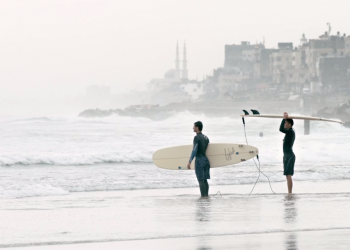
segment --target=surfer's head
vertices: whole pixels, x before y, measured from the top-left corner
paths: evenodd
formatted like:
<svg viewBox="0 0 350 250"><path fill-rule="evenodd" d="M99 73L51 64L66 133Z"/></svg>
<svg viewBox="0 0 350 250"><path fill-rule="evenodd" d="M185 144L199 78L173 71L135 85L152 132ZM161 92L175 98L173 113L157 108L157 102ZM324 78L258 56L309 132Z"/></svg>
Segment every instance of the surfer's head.
<svg viewBox="0 0 350 250"><path fill-rule="evenodd" d="M293 119L286 119L285 122L284 127L285 129L289 129L293 127L294 123Z"/></svg>
<svg viewBox="0 0 350 250"><path fill-rule="evenodd" d="M193 131L197 133L201 132L203 128L203 125L201 121L198 121L194 123Z"/></svg>

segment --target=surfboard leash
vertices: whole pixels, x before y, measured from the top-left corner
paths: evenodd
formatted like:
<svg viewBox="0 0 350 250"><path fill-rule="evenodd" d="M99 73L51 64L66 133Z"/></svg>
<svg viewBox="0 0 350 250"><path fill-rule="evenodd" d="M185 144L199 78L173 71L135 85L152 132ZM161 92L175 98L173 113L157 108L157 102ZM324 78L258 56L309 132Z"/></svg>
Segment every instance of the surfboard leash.
<svg viewBox="0 0 350 250"><path fill-rule="evenodd" d="M250 196L253 191L254 190L256 185L259 180L260 176L260 174L263 174L268 180L270 188L272 192L272 193L276 194L273 190L271 185L269 177L261 171L260 167L260 162L259 155L256 156L259 163L259 167L257 164L254 158L253 159L254 162L257 169L259 173L259 174L255 183L251 191L248 196ZM242 119L242 120L244 128L244 133L247 145L249 145L247 138L246 131L245 120L243 116ZM245 114L249 113L247 111L243 110Z"/></svg>
<svg viewBox="0 0 350 250"><path fill-rule="evenodd" d="M219 193L222 198L223 196L220 191L216 191L218 192L212 197L214 197L218 195Z"/></svg>

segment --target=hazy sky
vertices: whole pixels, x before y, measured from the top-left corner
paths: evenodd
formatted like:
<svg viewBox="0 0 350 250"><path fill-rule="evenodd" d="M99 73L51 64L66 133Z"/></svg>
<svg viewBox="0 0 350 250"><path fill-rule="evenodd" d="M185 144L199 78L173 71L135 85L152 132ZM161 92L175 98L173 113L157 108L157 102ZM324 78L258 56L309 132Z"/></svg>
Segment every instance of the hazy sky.
<svg viewBox="0 0 350 250"><path fill-rule="evenodd" d="M316 38L327 29L326 23L331 21L333 34L337 31L350 34L349 1L326 1L318 0L310 1L258 0L254 1L214 0L46 0L0 0L0 99L55 98L69 96L84 95L87 85L111 85L114 93L127 91L147 82L154 77L162 77L165 71L174 67L175 47L177 39L182 46L184 39L187 44L189 76L195 78L211 73L213 69L223 65L225 44L238 43L243 40L260 42L265 37L267 47L276 47L277 42L293 42L298 44L302 33L306 34L307 38Z"/></svg>

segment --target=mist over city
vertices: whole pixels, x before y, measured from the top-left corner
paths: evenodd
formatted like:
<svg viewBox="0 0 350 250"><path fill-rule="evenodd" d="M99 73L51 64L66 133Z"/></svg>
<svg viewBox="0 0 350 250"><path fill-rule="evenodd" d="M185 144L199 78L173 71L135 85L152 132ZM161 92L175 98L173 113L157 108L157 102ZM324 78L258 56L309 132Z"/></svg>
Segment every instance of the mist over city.
<svg viewBox="0 0 350 250"><path fill-rule="evenodd" d="M106 109L125 108L130 105L149 104L166 104L167 102L154 98L155 86L151 84L158 79L167 79L177 86L184 82L202 84L206 94L208 89L220 90L220 94L224 96L223 81L235 81L236 88L227 91L237 91L244 87L238 87L241 81L247 90L255 90L258 84L261 90L268 83L270 93L279 86L277 92L296 91L294 87L308 81L304 88L312 89L309 84L322 82L316 71L316 64L319 57L345 56L348 48L345 41L337 43L337 48L330 42L322 49L323 44L314 40L328 39L319 37L330 30L329 39L334 39L349 32L341 14L345 9L330 5L327 1L319 1L310 19L310 8L314 7L314 3L304 4L306 8L299 8L298 4L289 4L289 11L284 11L283 4L276 5L273 1L258 1L237 4L230 1L222 1L216 5L209 1L131 1L127 3L120 1L61 1L27 1L3 1L1 5L0 30L2 34L1 43L1 113L8 115L41 114L77 114L87 108L102 108ZM270 56L282 57L272 51L291 50L282 58L290 64L283 63L283 70L278 77ZM102 101L97 101L89 91L93 85L108 88ZM169 70L176 70L176 43L179 44L179 71L175 82ZM184 43L187 47L187 75L183 79L183 53ZM124 97L131 92L137 92L149 98L134 97L138 93L131 94L132 99ZM197 98L188 95L188 91L182 91L184 100ZM308 67L308 73L300 73L301 67ZM215 95L212 99L221 101L226 98ZM244 74L236 79L229 79L234 74ZM283 43L289 43L292 47L278 47ZM301 54L305 51L305 57L301 63ZM280 82L286 82L289 86L280 86ZM309 53L318 53L315 58ZM300 79L300 75L304 75L304 79ZM302 42L303 35L306 40Z"/></svg>

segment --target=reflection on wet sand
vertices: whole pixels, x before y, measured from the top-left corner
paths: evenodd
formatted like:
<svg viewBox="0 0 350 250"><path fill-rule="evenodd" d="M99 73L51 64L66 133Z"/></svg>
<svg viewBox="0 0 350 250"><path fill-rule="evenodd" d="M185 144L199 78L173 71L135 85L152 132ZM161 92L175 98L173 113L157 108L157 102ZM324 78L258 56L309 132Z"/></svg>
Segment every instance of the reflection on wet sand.
<svg viewBox="0 0 350 250"><path fill-rule="evenodd" d="M196 212L196 221L198 222L197 226L197 230L198 232L202 232L208 227L208 223L210 223L211 219L211 198L207 199L200 198L197 200L196 207L197 207ZM198 245L196 249L199 250L210 250L212 249L208 243L206 239L208 237L199 237L198 240Z"/></svg>
<svg viewBox="0 0 350 250"><path fill-rule="evenodd" d="M284 199L284 220L286 225L286 229L293 229L294 224L297 222L297 210L296 206L297 196L293 194L287 194ZM297 250L298 248L297 240L297 236L295 232L287 232L286 234L285 241L285 245L287 250Z"/></svg>
<svg viewBox="0 0 350 250"><path fill-rule="evenodd" d="M198 200L196 204L197 205L196 216L196 221L200 222L205 221L210 221L210 214L211 206L210 208L211 200L210 198L206 199L201 198L199 199ZM198 226L201 227L202 225Z"/></svg>

